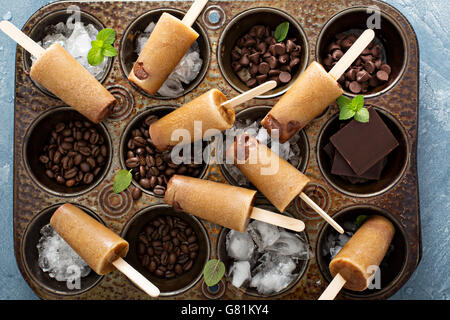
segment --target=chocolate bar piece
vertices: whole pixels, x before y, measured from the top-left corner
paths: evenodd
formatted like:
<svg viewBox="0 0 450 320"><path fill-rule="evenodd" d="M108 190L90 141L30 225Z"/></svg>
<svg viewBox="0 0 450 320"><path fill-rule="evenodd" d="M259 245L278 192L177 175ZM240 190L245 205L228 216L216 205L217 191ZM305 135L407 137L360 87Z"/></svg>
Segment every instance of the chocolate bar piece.
<svg viewBox="0 0 450 320"><path fill-rule="evenodd" d="M330 141L356 174L360 176L385 157L399 145L396 139L386 125L382 120L374 108L369 107L368 110L370 115L370 119L368 123L363 123L353 120L330 138Z"/></svg>

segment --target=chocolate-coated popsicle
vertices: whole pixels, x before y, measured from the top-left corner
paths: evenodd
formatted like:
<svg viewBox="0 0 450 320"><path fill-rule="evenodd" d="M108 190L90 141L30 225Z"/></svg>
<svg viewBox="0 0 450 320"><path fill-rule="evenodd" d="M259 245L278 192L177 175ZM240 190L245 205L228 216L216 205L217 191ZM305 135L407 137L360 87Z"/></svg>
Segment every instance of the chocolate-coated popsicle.
<svg viewBox="0 0 450 320"><path fill-rule="evenodd" d="M304 224L302 221L261 209L252 207L256 191L243 188L201 179L178 175L174 175L168 182L164 199L167 204L178 210L192 214L200 218L213 222L222 226L242 232L246 230L249 219L251 218L274 224L279 226L301 232L304 228Z"/></svg>

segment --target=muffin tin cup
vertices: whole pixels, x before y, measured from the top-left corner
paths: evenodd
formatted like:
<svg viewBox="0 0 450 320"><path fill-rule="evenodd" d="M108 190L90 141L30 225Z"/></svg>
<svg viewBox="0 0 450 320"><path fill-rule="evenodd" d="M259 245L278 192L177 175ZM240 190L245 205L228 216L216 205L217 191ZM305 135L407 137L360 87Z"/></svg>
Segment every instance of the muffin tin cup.
<svg viewBox="0 0 450 320"><path fill-rule="evenodd" d="M54 180L47 177L45 173L45 169L39 161L43 146L47 141L54 125L60 121L75 120L87 121L86 118L70 107L56 107L48 110L35 119L26 132L24 140L24 145L22 154L25 167L32 180L42 189L51 194L61 197L73 197L81 195L90 191L96 187L105 177L111 165L112 159L112 140L105 125L101 123L93 125L104 138L107 149L107 158L103 167L99 173L89 185L82 184L81 186L68 187L59 184Z"/></svg>
<svg viewBox="0 0 450 320"><path fill-rule="evenodd" d="M39 255L37 247L36 247L41 237L40 231L42 227L50 223L51 216L59 207L62 203L47 208L37 214L29 223L24 233L21 243L21 247L22 259L24 262L25 269L29 275L37 284L37 285L51 293L61 296L71 296L81 294L94 288L103 278L92 270L90 272L87 276L80 279L80 289L69 289L66 282L58 281L55 279L50 277L48 273L43 271L38 264L38 259ZM104 224L102 220L94 213L89 209L79 205L75 205L78 207L101 223Z"/></svg>
<svg viewBox="0 0 450 320"><path fill-rule="evenodd" d="M271 298L282 297L286 293L292 289L297 286L297 285L305 274L309 265L309 261L314 258L312 256L309 260L298 260L296 268L292 273L299 273L292 282L285 288L280 291L269 294L259 294L255 288L238 288L234 287L231 283L231 278L228 273L235 259L229 257L226 250L226 237L230 229L226 228L222 228L219 234L217 244L217 254L219 259L224 262L226 268L226 272L225 277L228 283L228 286L232 287L237 290L246 295L257 298ZM274 212L279 213L276 208L270 205L266 205L262 204L260 205L256 204L255 207L257 207ZM307 240L309 245L309 240L306 232L298 232L298 234L302 234ZM297 218L289 212L284 212L283 214L290 217ZM294 233L296 232L290 231Z"/></svg>
<svg viewBox="0 0 450 320"><path fill-rule="evenodd" d="M156 115L160 118L177 109L172 106L159 106L157 107L151 108L140 113L131 120L128 124L123 133L121 137L120 143L120 147L119 151L121 166L125 169L130 169L125 166L125 161L127 150L127 143L131 135L132 130L140 126L143 121L150 115ZM164 195L156 195L153 191L143 188L133 177L132 184L143 191L143 192L152 196L160 198L164 197ZM200 173L196 178L203 178L206 174L209 164L209 158L204 160L204 164L203 168ZM204 145L202 155L205 155L205 150L209 150L207 146Z"/></svg>
<svg viewBox="0 0 450 320"><path fill-rule="evenodd" d="M403 76L407 63L408 52L407 51L406 38L404 34L396 20L383 10L380 10L380 23L381 29L374 29L376 35L375 41L381 42L386 52L386 61L383 63L388 63L392 68L389 79L386 83L382 84L366 93L362 93L366 98L370 98L382 95L392 89ZM325 51L328 45L332 42L335 35L344 32L357 29L363 32L367 27L367 20L375 13L369 10L370 6L355 6L346 9L333 16L323 27L318 37L316 48L316 60L323 65L323 58L327 55ZM344 89L346 95L351 96L356 96L351 92Z"/></svg>
<svg viewBox="0 0 450 320"><path fill-rule="evenodd" d="M138 54L135 52L136 46L136 39L138 35L142 33L151 22L157 23L162 13L166 12L180 19L187 13L179 9L169 8L159 8L147 12L139 16L127 27L121 40L119 56L120 64L124 78L127 79L129 74L131 71L135 62L138 58ZM129 83L135 90L148 97L163 100L169 100L178 98L187 94L196 88L203 80L208 71L210 61L211 47L207 32L197 20L192 27L199 35L197 41L199 45L200 53L203 63L198 75L190 84L183 84L184 88L183 93L174 98L162 96L158 94L152 95L137 87L134 83L130 82Z"/></svg>
<svg viewBox="0 0 450 320"><path fill-rule="evenodd" d="M330 142L330 137L338 131L340 123L339 114L334 114L325 124L322 128L317 140L316 152L318 165L321 172L326 181L341 193L354 197L373 197L384 193L393 188L402 178L409 163L410 149L406 132L400 123L391 114L379 107L374 107L379 115L398 141L399 145L387 156L387 163L382 172L379 180L369 180L366 182L353 184L339 176L332 174L331 171L332 162L323 149L326 144Z"/></svg>
<svg viewBox="0 0 450 320"><path fill-rule="evenodd" d="M309 43L305 32L299 22L292 16L283 10L267 7L256 7L244 11L235 16L225 27L221 34L218 44L217 51L217 59L220 71L227 82L236 90L241 93L250 89L239 78L232 69L231 64L231 52L237 40L252 28L252 26L261 24L270 26L274 31L276 26L285 21L290 23L289 32L287 38L297 38L298 44L302 46L299 66L295 66L296 71L289 82L262 95L257 98L272 98L277 97L286 92L302 72L306 69L309 59Z"/></svg>
<svg viewBox="0 0 450 320"><path fill-rule="evenodd" d="M68 9L57 10L51 11L43 17L36 23L28 34L29 37L35 41L41 41L48 33L49 26L55 25L60 22L66 23L69 17L73 16L74 12ZM93 24L98 31L99 31L105 27L102 22L93 15L82 10L79 13L79 20L85 24ZM30 71L32 63L30 53L23 49L22 48L23 56L23 64L25 70ZM108 58L107 65L104 70L101 77L97 78L102 84L105 81L112 67L113 62L113 58ZM30 78L35 85L44 93L54 98L58 98L54 94L37 82Z"/></svg>
<svg viewBox="0 0 450 320"><path fill-rule="evenodd" d="M151 11L169 11L168 6L181 13L187 12L192 2L180 2L156 1L150 6L146 1L82 2L59 1L44 6L31 16L22 28L29 35L49 13L63 11L73 5L102 22L102 26L116 30L116 46L119 50L119 57L111 61L112 65L103 84L120 101L113 115L99 126L106 132L106 139L109 146L108 164L100 179L83 191L69 193L53 190L38 181L26 155L26 145L42 145L44 141L29 139L34 127L44 136L49 129L45 124L38 128L37 123L55 123L57 111L64 109L71 112L71 116L81 117L74 109L60 106L62 102L44 93L31 82L25 66L25 53L20 46L16 52L15 77L14 152L14 247L17 264L24 278L41 299L151 299L144 292L138 289L125 277L115 272L106 275L83 291L67 293L47 287L39 278L37 271L27 266L36 262L30 261L30 245L25 245L25 233L35 225L35 217L52 206L67 201L82 206L84 211L92 213L88 208L92 208L110 229L119 234L131 229L131 221L143 221L137 215L148 217L158 212L171 209L161 204L163 200L146 191L138 200L132 198L132 190L139 187L137 183L118 195L113 194L114 175L119 169L124 168L124 140L131 131L132 126L153 112L163 115L175 109L168 101L141 94L128 81L122 65L125 32L129 37L132 24ZM416 156L418 128L419 47L412 27L400 12L384 2L369 0L364 6L377 5L401 36L400 46L404 47L404 56L398 64L406 63L395 84L376 93L365 95L367 104L377 107L383 119L405 146L406 157L399 157L398 169L391 171L397 176L378 189L366 190L363 195L351 194L342 187L335 187L327 177L318 146L326 137L324 129L333 127L330 119L338 110L336 104L330 105L324 113L306 126L301 134L305 137L305 162L298 167L312 180L305 190L332 218L338 210L355 206L380 214L386 213L400 230L397 234L402 238L406 234L407 247L398 255L402 258L397 268L398 273L386 287L375 293L360 295L343 291L339 298L348 299L386 299L395 293L409 279L419 263L422 252ZM178 107L212 88L217 88L229 97L235 96L236 89L225 76L229 75L220 64L219 46L224 49L223 37L233 44L237 39L232 39L228 30L243 25L244 20L236 26L236 18L255 10L283 12L296 21L290 27L299 24L307 37L303 46L304 62L303 69L312 60L319 60L318 47L319 33L324 42L333 29L323 29L333 24L338 14L354 8L366 8L356 0L330 0L305 2L302 6L293 6L291 1L284 0L276 3L277 9L267 8L274 5L272 0L228 0L208 3L196 22L210 44L205 74L187 94L172 101ZM162 287L167 294L160 299L213 299L236 300L242 297L253 300L264 298L235 288L224 277L216 291L206 288L203 280L197 280L200 272L178 288ZM329 267L317 258L309 259L302 277L290 289L269 298L294 300L317 299L331 280L321 273ZM328 226L320 217L297 198L288 211L305 222L307 235L313 252L317 253L319 230ZM253 99L237 107L236 114L253 120L252 107L262 108L257 117L262 118L279 99L280 93L268 92L266 96ZM223 229L212 222L201 221L202 228L206 229L208 244L202 247L207 259L220 257L218 242ZM216 162L205 166L199 177L227 184L227 174ZM256 200L257 204L269 204L260 194ZM48 122L40 122L48 114Z"/></svg>
<svg viewBox="0 0 450 320"><path fill-rule="evenodd" d="M162 297L178 295L190 289L201 279L204 266L209 259L211 251L210 247L210 243L207 231L199 219L192 215L176 211L169 206L164 204L160 204L151 207L145 208L136 213L127 223L120 235L129 242L130 247L127 257L127 262L131 265L160 289L160 296ZM136 249L138 236L146 224L148 222L156 217L167 215L180 218L189 224L197 236L199 243L199 253L192 268L187 272L175 277L171 279L166 279L160 278L152 274L145 268L140 263L137 256Z"/></svg>
<svg viewBox="0 0 450 320"><path fill-rule="evenodd" d="M308 138L306 132L302 129L299 133L299 140L296 142L300 149L300 159L298 164L296 167L299 171L305 172L309 161L309 152L310 148ZM262 120L267 113L272 109L268 106L254 106L241 111L236 114L236 121L245 119L249 119L252 121ZM220 164L220 168L223 175L228 182L232 185L239 186L239 184L229 171L227 166L231 166L232 164L225 165L222 160ZM259 198L265 198L259 191L256 196ZM225 138L223 144L223 149L228 148L225 144ZM256 190L255 186L251 186L252 188ZM223 154L225 154L225 150L223 150Z"/></svg>
<svg viewBox="0 0 450 320"><path fill-rule="evenodd" d="M405 229L393 213L381 208L370 205L355 205L343 209L336 213L333 217L339 225L344 225L344 221L354 221L358 215L380 215L386 218L392 222L395 228L395 233L391 243L393 247L392 251L387 253L380 265L381 285L381 289L367 289L361 292L353 291L344 288L340 291L342 295L351 299L376 299L381 297L399 282L407 266L408 257L410 254L410 249L408 245L408 238ZM329 284L332 279L328 266L331 260L330 255L324 256L324 252L328 247L326 242L328 236L331 232L336 233L329 224L325 224L320 231L317 239L316 256L318 266L322 275Z"/></svg>

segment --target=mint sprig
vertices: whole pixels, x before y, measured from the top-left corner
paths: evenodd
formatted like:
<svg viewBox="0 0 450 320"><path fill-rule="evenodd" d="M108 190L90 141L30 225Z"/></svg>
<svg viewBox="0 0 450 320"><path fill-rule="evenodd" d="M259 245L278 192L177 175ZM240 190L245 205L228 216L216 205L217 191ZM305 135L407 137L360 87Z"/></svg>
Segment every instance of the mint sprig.
<svg viewBox="0 0 450 320"><path fill-rule="evenodd" d="M277 42L282 42L287 36L289 28L289 22L286 21L278 25L275 30L274 34L274 38L275 38Z"/></svg>
<svg viewBox="0 0 450 320"><path fill-rule="evenodd" d="M368 110L364 106L364 95L358 95L351 99L344 96L340 96L337 100L337 103L340 109L339 120L347 120L353 118L359 122L365 123L369 122L369 114Z"/></svg>
<svg viewBox="0 0 450 320"><path fill-rule="evenodd" d="M207 262L203 270L203 275L206 285L210 287L215 285L221 280L225 273L225 266L223 262L217 259L212 259Z"/></svg>
<svg viewBox="0 0 450 320"><path fill-rule="evenodd" d="M128 171L123 169L121 169L116 173L114 178L113 189L114 193L119 193L123 191L128 188L128 187L131 183L132 179L132 169Z"/></svg>
<svg viewBox="0 0 450 320"><path fill-rule="evenodd" d="M110 28L105 28L100 31L97 35L96 40L91 41L91 48L88 53L87 58L89 64L93 66L97 66L103 62L105 56L108 57L113 57L118 55L117 51L113 45L116 38L116 34L114 30Z"/></svg>

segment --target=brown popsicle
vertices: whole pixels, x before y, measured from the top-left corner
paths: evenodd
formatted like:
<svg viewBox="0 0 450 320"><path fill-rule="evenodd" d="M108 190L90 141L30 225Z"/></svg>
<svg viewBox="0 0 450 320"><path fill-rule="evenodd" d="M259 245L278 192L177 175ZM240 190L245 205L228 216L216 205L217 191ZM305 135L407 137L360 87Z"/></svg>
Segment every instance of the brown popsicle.
<svg viewBox="0 0 450 320"><path fill-rule="evenodd" d="M105 119L109 114L116 101L113 95L107 90L74 58L59 44L52 44L38 59L32 66L30 72L30 77L45 87L67 104L74 108L94 123L98 123Z"/></svg>
<svg viewBox="0 0 450 320"><path fill-rule="evenodd" d="M343 286L349 290L358 291L364 291L368 286L374 274L370 274L370 268L374 266L379 266L383 259L395 234L395 228L391 222L386 218L378 215L373 215L367 219L365 223L362 225L330 263L329 268L334 279L318 300L325 300L334 299Z"/></svg>
<svg viewBox="0 0 450 320"><path fill-rule="evenodd" d="M277 154L263 144L259 143L258 139L247 133L236 136L234 143L227 149L226 153L227 159L232 160L235 165L266 198L282 213L288 206L298 195L321 216L339 232L343 234L344 230L339 225L304 193L302 191L306 185L310 182L310 179Z"/></svg>
<svg viewBox="0 0 450 320"><path fill-rule="evenodd" d="M67 203L57 209L50 220L50 224L54 229L85 261L96 273L102 275L107 274L113 271L117 268L134 282L147 293L152 296L159 296L159 290L144 277L122 259L127 254L129 246L127 242L112 231L74 205Z"/></svg>
<svg viewBox="0 0 450 320"><path fill-rule="evenodd" d="M206 180L184 176L174 175L169 181L164 199L166 203L175 209L189 213L206 220L213 222L222 226L242 232L246 230L248 224L249 218L255 219L297 231L301 231L305 228L302 221L261 209L253 207L253 204L256 191Z"/></svg>
<svg viewBox="0 0 450 320"><path fill-rule="evenodd" d="M374 38L375 34L373 30L368 29L358 38L352 46L328 73L318 62L312 62L309 66L275 105L262 121L262 125L267 129L270 135L279 135L279 140L281 144L287 141L311 121L320 114L332 103L343 94L343 90L337 81L346 70Z"/></svg>

